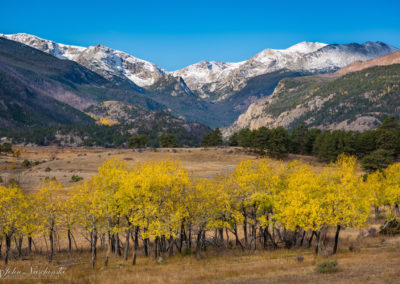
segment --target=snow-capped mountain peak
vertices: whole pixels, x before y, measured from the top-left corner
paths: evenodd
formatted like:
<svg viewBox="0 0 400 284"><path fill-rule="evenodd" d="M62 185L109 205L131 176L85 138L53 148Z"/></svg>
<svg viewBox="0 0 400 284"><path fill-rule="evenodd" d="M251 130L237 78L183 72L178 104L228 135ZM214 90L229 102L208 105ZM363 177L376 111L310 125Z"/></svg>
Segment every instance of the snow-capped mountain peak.
<svg viewBox="0 0 400 284"><path fill-rule="evenodd" d="M0 37L4 37L4 38L22 43L29 46L40 50L50 54L61 59L67 59L72 60L77 56L83 51L85 50L85 47L70 45L61 44L32 35L24 33L19 33L15 34L0 34Z"/></svg>
<svg viewBox="0 0 400 284"><path fill-rule="evenodd" d="M284 50L291 52L308 53L313 52L329 44L324 43L316 42L310 42L304 41L293 45L286 49Z"/></svg>
<svg viewBox="0 0 400 284"><path fill-rule="evenodd" d="M191 65L179 70L171 72L172 76L183 77L190 89L197 90L205 84L209 84L215 82L223 80L238 68L242 64L246 61L233 63L226 62L206 61L202 61ZM201 94L202 97L207 97L205 94Z"/></svg>
<svg viewBox="0 0 400 284"><path fill-rule="evenodd" d="M366 42L362 44L329 44L317 42L301 42L284 49L266 49L258 53L246 61L234 62L203 61L172 72L168 72L152 63L135 57L124 52L107 47L101 44L96 46L84 47L61 44L24 33L6 35L0 34L1 37L20 42L53 55L61 59L67 59L75 61L109 79L117 78L132 82L141 87L147 87L152 85L161 78L169 76L182 77L188 87L204 98L210 97L214 101L222 100L245 87L248 80L254 77L279 71L285 71L309 74L331 72L357 61L364 61L399 50L381 42Z"/></svg>
<svg viewBox="0 0 400 284"><path fill-rule="evenodd" d="M84 50L75 61L103 75L108 78L112 76L125 77L142 87L151 85L161 77L165 75L166 71L156 65L144 60L137 58L119 50L115 50L104 45L100 44L96 46L91 46Z"/></svg>
<svg viewBox="0 0 400 284"><path fill-rule="evenodd" d="M102 44L99 44L95 46L85 47L76 46L57 43L49 40L43 39L33 35L22 33L16 34L0 34L0 37L2 37L22 43L45 52L62 59L67 59L75 61L95 72L109 79L113 77L127 78L136 84L142 87L151 85L158 79L164 75L166 71L152 63L132 56L124 52L110 48Z"/></svg>
<svg viewBox="0 0 400 284"><path fill-rule="evenodd" d="M228 63L218 62L218 65L208 62L208 64L201 62L173 72L174 75L182 76L190 88L200 93L203 97L207 97L209 92L218 92L224 98L230 97L230 93L235 92L246 86L246 81L257 76L283 70L294 72L298 72L307 74L331 72L348 65L356 61L363 61L397 51L398 49L385 44L381 42L367 42L363 44L330 44L315 42L301 42L286 49L266 49L258 53L246 61L235 63Z"/></svg>

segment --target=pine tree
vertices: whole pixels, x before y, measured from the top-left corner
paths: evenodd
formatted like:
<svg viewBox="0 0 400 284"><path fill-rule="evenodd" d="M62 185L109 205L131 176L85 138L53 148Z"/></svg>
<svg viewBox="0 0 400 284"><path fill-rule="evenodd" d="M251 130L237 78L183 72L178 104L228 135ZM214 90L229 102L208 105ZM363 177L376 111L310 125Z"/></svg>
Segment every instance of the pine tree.
<svg viewBox="0 0 400 284"><path fill-rule="evenodd" d="M277 127L279 128L272 129L270 133L267 150L267 154L271 157L277 158L281 158L286 157L289 152L289 137L287 131L282 127Z"/></svg>
<svg viewBox="0 0 400 284"><path fill-rule="evenodd" d="M219 146L223 144L222 134L219 128L217 128L211 132L204 135L201 142L201 146L207 147L208 146Z"/></svg>
<svg viewBox="0 0 400 284"><path fill-rule="evenodd" d="M307 125L303 122L293 131L290 138L291 138L292 149L293 153L304 154L308 153L307 152L307 148L306 150L308 139L308 130Z"/></svg>
<svg viewBox="0 0 400 284"><path fill-rule="evenodd" d="M128 146L131 148L144 148L148 142L149 140L149 139L146 135L142 134L143 135L138 135L131 137L128 143Z"/></svg>
<svg viewBox="0 0 400 284"><path fill-rule="evenodd" d="M166 147L164 148L171 147L178 147L178 144L176 138L173 134L166 134L161 137L159 142L161 147Z"/></svg>

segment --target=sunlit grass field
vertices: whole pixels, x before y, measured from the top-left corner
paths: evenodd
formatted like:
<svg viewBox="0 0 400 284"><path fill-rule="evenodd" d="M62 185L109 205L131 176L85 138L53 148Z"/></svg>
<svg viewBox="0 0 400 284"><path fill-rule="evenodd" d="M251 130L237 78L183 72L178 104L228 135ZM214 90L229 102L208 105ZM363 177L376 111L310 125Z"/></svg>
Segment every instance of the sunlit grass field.
<svg viewBox="0 0 400 284"><path fill-rule="evenodd" d="M12 243L13 255L6 267L2 261L0 267L2 275L0 281L9 281L13 283L52 283L56 282L73 283L362 283L400 283L400 237L394 236L389 237L367 232L372 228L378 230L384 219L371 219L368 226L360 229L343 229L340 238L338 254L331 256L334 228L329 231L325 250L319 256L315 256L313 247L307 248L306 242L302 248L283 249L247 250L236 249L222 250L211 247L197 255L189 254L162 255L162 261L156 259L151 254L146 258L141 245L135 265L131 265L133 253L129 252L127 261L112 255L106 267L104 263L106 253L104 249L99 248L95 267L91 268L89 244L83 232L74 232L76 240L72 253L68 253L65 237L66 232L60 231L61 241L57 242L53 263L48 263L48 245L45 237L36 236L32 254L17 258L13 239ZM118 158L125 161L130 165L149 160L175 159L181 161L192 177L214 178L219 175L228 175L243 160L257 159L257 156L238 148L158 149L156 153L151 149L142 151L115 149L63 149L51 147L27 148L19 148L21 157L1 156L1 176L6 181L11 178L17 179L25 191L36 191L42 179L56 177L67 188L75 184L70 181L72 175L77 175L86 179L96 174L97 168L105 161L111 158ZM317 273L317 266L322 262L338 260L337 271L330 273ZM296 159L309 163L316 171L326 166L317 162L312 157L290 156L283 163ZM23 168L21 164L24 159L42 162L28 169ZM39 276L31 271L43 272ZM58 274L50 274L58 271L63 271Z"/></svg>

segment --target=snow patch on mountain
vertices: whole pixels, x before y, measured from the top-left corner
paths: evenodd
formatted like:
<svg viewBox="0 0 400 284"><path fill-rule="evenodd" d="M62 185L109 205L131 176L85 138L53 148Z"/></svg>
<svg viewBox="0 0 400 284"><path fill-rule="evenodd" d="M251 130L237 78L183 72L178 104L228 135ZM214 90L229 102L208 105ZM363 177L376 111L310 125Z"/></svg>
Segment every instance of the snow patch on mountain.
<svg viewBox="0 0 400 284"><path fill-rule="evenodd" d="M135 57L121 51L112 49L103 45L83 47L61 44L24 33L7 35L0 34L2 37L23 43L62 59L67 59L75 61L93 71L109 79L116 77L129 80L141 87L149 87L161 79L165 79L169 76L183 78L185 87L198 94L203 99L208 98L212 101L216 102L228 99L232 95L246 86L249 79L262 75L280 71L298 72L304 74L315 74L335 71L356 61L364 61L400 50L380 42L367 42L363 44L330 44L315 42L301 42L286 49L265 49L247 60L239 62L227 62L203 61L172 72L168 72L152 63Z"/></svg>
<svg viewBox="0 0 400 284"><path fill-rule="evenodd" d="M0 34L0 37L19 42L42 51L50 54L60 59L67 59L72 60L82 52L85 50L85 47L70 45L61 44L48 40L43 39L36 36L24 33L20 33L16 34Z"/></svg>
<svg viewBox="0 0 400 284"><path fill-rule="evenodd" d="M241 62L231 63L227 62L205 61L201 61L201 62L191 65L179 70L171 72L172 76L182 77L185 81L189 88L193 90L200 90L203 85L224 80L227 77L241 65L246 61ZM206 97L208 96L202 92L201 97Z"/></svg>
<svg viewBox="0 0 400 284"><path fill-rule="evenodd" d="M87 48L74 60L92 70L96 70L96 72L101 73L107 77L114 76L123 76L134 82L136 84L142 87L152 85L156 80L165 75L165 70L145 60L139 59L121 51L112 49L101 44Z"/></svg>
<svg viewBox="0 0 400 284"><path fill-rule="evenodd" d="M308 53L316 51L321 48L328 45L329 44L317 42L310 42L304 41L302 42L301 42L289 47L289 48L283 50L281 51L291 52Z"/></svg>
<svg viewBox="0 0 400 284"><path fill-rule="evenodd" d="M261 75L283 70L308 73L320 73L331 72L348 65L356 61L363 61L397 51L398 49L385 44L381 42L367 42L363 44L333 44L329 45L325 43L313 42L302 42L285 49L266 49L255 55L246 61L236 63L210 62L204 61L173 72L174 75L181 76L187 83L190 88L200 93L203 97L207 97L209 93L216 92L220 94L216 101L227 98L233 93L245 87L248 79Z"/></svg>
<svg viewBox="0 0 400 284"><path fill-rule="evenodd" d="M143 87L151 85L158 79L166 74L165 70L145 60L139 59L119 50L115 50L100 44L96 46L83 47L56 43L52 41L40 38L36 36L22 33L16 34L0 34L0 37L2 37L22 43L62 59L66 59L75 61L95 72L109 79L115 76L123 78L126 77L137 85Z"/></svg>

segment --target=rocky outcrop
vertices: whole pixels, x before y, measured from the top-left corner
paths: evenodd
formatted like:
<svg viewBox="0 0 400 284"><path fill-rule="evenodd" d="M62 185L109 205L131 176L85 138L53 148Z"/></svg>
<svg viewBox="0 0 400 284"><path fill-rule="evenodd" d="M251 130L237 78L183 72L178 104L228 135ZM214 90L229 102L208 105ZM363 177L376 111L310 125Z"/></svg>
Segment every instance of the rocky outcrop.
<svg viewBox="0 0 400 284"><path fill-rule="evenodd" d="M400 64L381 66L393 62L397 62L398 54L394 53L362 65L369 67L356 72L346 72L353 69L357 70L361 68L359 64L347 67L343 72L337 72L335 76L312 76L300 78L285 79L280 82L271 96L257 100L229 127L222 129L222 133L226 137L243 128L256 129L263 126L270 128L281 126L291 129L304 122L311 127L330 130L338 129L363 131L378 127L387 115L399 117L400 103Z"/></svg>
<svg viewBox="0 0 400 284"><path fill-rule="evenodd" d="M173 72L174 75L180 76L185 80L190 88L200 93L202 97L206 98L210 97L214 101L220 101L228 98L245 87L249 79L262 75L283 70L305 73L322 73L333 72L356 61L363 61L397 51L398 49L380 42L367 42L363 44L334 44L330 45L322 43L303 42L282 50L266 49L245 61L236 63L212 62L204 61Z"/></svg>

